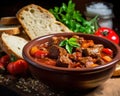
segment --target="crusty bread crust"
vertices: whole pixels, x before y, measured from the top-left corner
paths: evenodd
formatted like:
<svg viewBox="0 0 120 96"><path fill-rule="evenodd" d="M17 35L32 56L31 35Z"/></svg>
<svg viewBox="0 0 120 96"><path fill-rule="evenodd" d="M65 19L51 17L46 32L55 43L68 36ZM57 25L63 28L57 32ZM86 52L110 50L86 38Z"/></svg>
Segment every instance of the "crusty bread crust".
<svg viewBox="0 0 120 96"><path fill-rule="evenodd" d="M20 25L12 26L4 26L4 25L0 27L0 34L3 32L10 34L11 34L15 35L20 33L21 29L20 31L21 26Z"/></svg>
<svg viewBox="0 0 120 96"><path fill-rule="evenodd" d="M37 38L37 37L53 33L66 32L73 32L67 28L69 27L67 27L62 23L58 21L56 21L56 19L52 13L51 13L47 10L39 6L34 4L29 4L31 5L28 5L22 8L17 12L16 16L24 29L26 33L27 33L31 40Z"/></svg>
<svg viewBox="0 0 120 96"><path fill-rule="evenodd" d="M10 16L12 17L1 17L0 22L0 24L6 25L19 24L20 24L18 20L15 16Z"/></svg>
<svg viewBox="0 0 120 96"><path fill-rule="evenodd" d="M21 37L17 36L4 33L2 33L0 40L0 45L1 49L9 55L13 54L15 56L18 58L23 58L22 55L22 50L24 46L28 41Z"/></svg>

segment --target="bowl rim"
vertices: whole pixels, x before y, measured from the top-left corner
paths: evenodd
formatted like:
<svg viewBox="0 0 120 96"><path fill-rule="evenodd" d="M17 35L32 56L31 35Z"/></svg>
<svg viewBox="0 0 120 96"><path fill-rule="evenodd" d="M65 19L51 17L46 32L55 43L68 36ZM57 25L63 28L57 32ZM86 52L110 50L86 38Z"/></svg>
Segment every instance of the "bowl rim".
<svg viewBox="0 0 120 96"><path fill-rule="evenodd" d="M54 70L59 71L69 71L67 72L72 71L82 71L84 72L91 71L95 70L93 71L99 71L100 69L107 70L105 69L113 66L116 65L116 63L120 61L120 47L116 44L109 40L105 38L99 37L95 35L91 34L77 33L54 33L52 34L46 35L38 37L28 42L23 48L22 54L24 59L30 64L38 68L41 68L47 70L51 70L56 71ZM51 66L51 65L49 66L45 64L38 64L38 62L35 63L34 61L35 61L30 55L28 51L29 51L28 49L32 46L36 44L34 43L33 45L33 42L41 42L38 40L44 39L55 36L64 35L62 36L67 36L68 34L71 35L77 34L78 35L85 35L92 36L96 38L102 38L102 39L107 41L111 43L117 50L118 51L116 55L111 62L110 62L106 64L102 65L92 68L83 68L81 69L77 68L79 69L73 68L67 68L61 67ZM112 66L110 66L111 64Z"/></svg>

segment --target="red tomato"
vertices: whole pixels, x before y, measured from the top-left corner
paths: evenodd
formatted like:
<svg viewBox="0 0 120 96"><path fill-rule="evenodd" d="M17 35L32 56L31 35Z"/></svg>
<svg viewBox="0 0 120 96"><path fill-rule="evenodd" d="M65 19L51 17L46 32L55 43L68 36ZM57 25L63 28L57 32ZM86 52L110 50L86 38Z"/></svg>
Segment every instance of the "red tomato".
<svg viewBox="0 0 120 96"><path fill-rule="evenodd" d="M103 52L108 55L111 56L113 55L113 51L111 49L107 48L103 48L102 51Z"/></svg>
<svg viewBox="0 0 120 96"><path fill-rule="evenodd" d="M8 64L7 69L9 73L15 75L17 73L15 72L14 71L14 66L13 68L14 62L12 62Z"/></svg>
<svg viewBox="0 0 120 96"><path fill-rule="evenodd" d="M22 74L26 72L28 68L28 64L25 60L21 59L18 60L14 62L9 63L7 67L8 72L12 74L13 75Z"/></svg>
<svg viewBox="0 0 120 96"><path fill-rule="evenodd" d="M5 71L5 69L2 63L0 63L0 73L6 72Z"/></svg>
<svg viewBox="0 0 120 96"><path fill-rule="evenodd" d="M112 41L117 44L119 44L119 37L117 33L112 29L104 27L102 27L98 28L98 29L95 33L95 35L106 38Z"/></svg>
<svg viewBox="0 0 120 96"><path fill-rule="evenodd" d="M48 55L48 52L43 50L39 50L35 52L34 55L35 58L43 58Z"/></svg>
<svg viewBox="0 0 120 96"><path fill-rule="evenodd" d="M0 63L4 65L2 66L7 66L7 65L10 61L10 56L9 55L5 55L0 58Z"/></svg>

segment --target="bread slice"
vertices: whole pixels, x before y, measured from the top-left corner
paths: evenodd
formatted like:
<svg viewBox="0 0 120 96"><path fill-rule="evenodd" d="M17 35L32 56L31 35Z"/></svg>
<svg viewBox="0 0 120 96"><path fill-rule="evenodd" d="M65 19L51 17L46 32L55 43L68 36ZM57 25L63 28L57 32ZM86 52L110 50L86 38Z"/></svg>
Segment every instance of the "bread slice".
<svg viewBox="0 0 120 96"><path fill-rule="evenodd" d="M112 76L120 76L120 63L119 61L116 65L115 71L114 71Z"/></svg>
<svg viewBox="0 0 120 96"><path fill-rule="evenodd" d="M9 17L1 17L0 22L0 24L7 25L11 25L18 24L16 25L20 24L18 20L15 16L11 16Z"/></svg>
<svg viewBox="0 0 120 96"><path fill-rule="evenodd" d="M21 30L20 31L21 26L20 25L12 26L7 26L1 25L0 28L0 34L3 32L5 32L9 34L15 34L13 35L19 34Z"/></svg>
<svg viewBox="0 0 120 96"><path fill-rule="evenodd" d="M31 40L40 36L41 36L53 33L64 32L70 32L72 31L67 28L69 27L67 27L62 23L58 21L56 21L56 19L53 14L48 11L48 10L43 8L40 6L33 4L29 4L31 5L28 5L20 9L16 14L16 16L24 29L26 33L27 33Z"/></svg>
<svg viewBox="0 0 120 96"><path fill-rule="evenodd" d="M12 54L19 58L23 58L22 55L22 50L25 44L29 42L25 39L21 37L17 36L4 33L2 33L0 41L0 45L3 51L10 55Z"/></svg>

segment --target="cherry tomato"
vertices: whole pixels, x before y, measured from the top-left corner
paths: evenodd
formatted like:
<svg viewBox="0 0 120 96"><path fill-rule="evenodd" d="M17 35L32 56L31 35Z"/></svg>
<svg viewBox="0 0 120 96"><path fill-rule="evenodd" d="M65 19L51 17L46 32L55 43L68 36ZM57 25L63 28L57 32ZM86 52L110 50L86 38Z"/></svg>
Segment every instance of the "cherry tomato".
<svg viewBox="0 0 120 96"><path fill-rule="evenodd" d="M12 62L8 64L7 69L7 70L10 74L15 75L17 73L15 72L14 71L14 65L13 67L14 63L15 62Z"/></svg>
<svg viewBox="0 0 120 96"><path fill-rule="evenodd" d="M30 53L33 57L38 58L42 58L47 55L48 55L48 52L45 50L41 50L37 47L39 46L33 46L30 51Z"/></svg>
<svg viewBox="0 0 120 96"><path fill-rule="evenodd" d="M103 52L108 55L111 56L113 55L113 51L111 49L107 48L103 48L102 51Z"/></svg>
<svg viewBox="0 0 120 96"><path fill-rule="evenodd" d="M119 44L119 37L117 33L112 29L105 27L102 27L98 28L98 29L95 33L95 35L106 38L112 41L117 44Z"/></svg>
<svg viewBox="0 0 120 96"><path fill-rule="evenodd" d="M34 55L35 58L43 58L48 55L48 52L43 50L39 50L35 52Z"/></svg>
<svg viewBox="0 0 120 96"><path fill-rule="evenodd" d="M8 64L7 68L8 72L12 74L13 75L22 74L26 72L28 68L28 64L25 60L21 59L17 59L19 60L12 62Z"/></svg>
<svg viewBox="0 0 120 96"><path fill-rule="evenodd" d="M0 58L0 63L4 65L2 66L7 66L7 65L10 61L10 56L9 55L5 55Z"/></svg>

